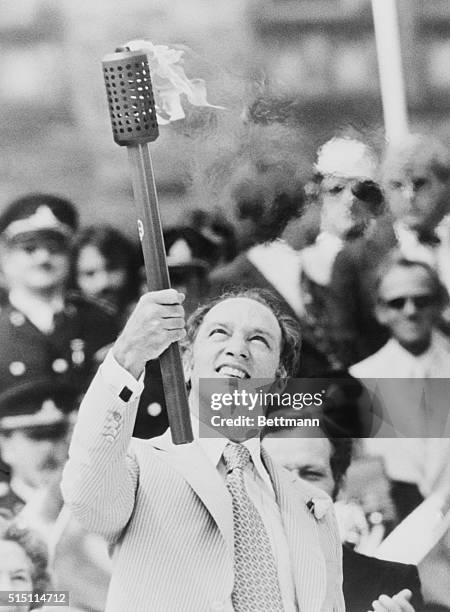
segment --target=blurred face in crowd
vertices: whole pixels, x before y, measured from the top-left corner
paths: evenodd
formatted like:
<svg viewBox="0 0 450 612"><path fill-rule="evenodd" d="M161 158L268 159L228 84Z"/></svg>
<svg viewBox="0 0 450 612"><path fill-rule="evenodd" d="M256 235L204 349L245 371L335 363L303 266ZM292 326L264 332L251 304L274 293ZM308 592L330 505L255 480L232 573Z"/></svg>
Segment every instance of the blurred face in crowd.
<svg viewBox="0 0 450 612"><path fill-rule="evenodd" d="M380 323L388 327L392 336L406 349L415 354L419 354L428 348L430 343L432 330L439 316L441 309L435 294L436 290L428 272L425 268L419 265L407 267L398 265L393 267L385 276L380 283L376 311L377 317Z"/></svg>
<svg viewBox="0 0 450 612"><path fill-rule="evenodd" d="M122 268L111 269L106 259L96 246L87 244L80 250L76 264L77 285L84 294L90 297L102 299L109 301L113 305L118 306L121 300L122 293L127 281L127 273L126 269Z"/></svg>
<svg viewBox="0 0 450 612"><path fill-rule="evenodd" d="M185 354L186 375L191 381L191 394L195 398L199 398L199 378L233 378L242 379L257 378L274 380L280 365L281 335L280 326L273 312L265 305L252 299L240 297L223 300L211 308L206 314L199 328L192 346Z"/></svg>
<svg viewBox="0 0 450 612"><path fill-rule="evenodd" d="M0 591L33 591L32 572L32 563L25 551L17 542L8 540L0 539ZM22 612L25 610L29 610L29 606L22 604L10 604L12 605L2 606L2 610L6 612Z"/></svg>
<svg viewBox="0 0 450 612"><path fill-rule="evenodd" d="M37 233L20 235L8 241L2 240L0 244L0 260L5 280L9 288L22 288L29 291L39 293L62 288L69 274L69 244L65 237L57 233L35 232Z"/></svg>
<svg viewBox="0 0 450 612"><path fill-rule="evenodd" d="M63 466L67 458L68 445L66 425L56 425L51 427L36 427L25 430L18 429L8 435L2 435L0 439L2 455L3 460L10 466L12 477L33 488L37 488L48 485Z"/></svg>
<svg viewBox="0 0 450 612"><path fill-rule="evenodd" d="M320 187L321 209L321 229L344 239L353 235L360 235L367 227L373 217L371 210L371 206L366 202L358 198L354 194L354 188L359 182L357 178L346 177L335 174L330 174L323 177Z"/></svg>
<svg viewBox="0 0 450 612"><path fill-rule="evenodd" d="M309 482L332 496L334 491L334 481L330 463L332 451L331 442L325 437L298 437L298 432L294 430L284 430L280 432L274 432L264 439L263 445L274 460L295 474L301 479Z"/></svg>
<svg viewBox="0 0 450 612"><path fill-rule="evenodd" d="M443 217L450 209L450 181L440 179L433 170L429 160L423 159L405 159L399 158L394 160L388 165L385 175L385 191L388 204L394 218L412 230L419 231L433 230Z"/></svg>

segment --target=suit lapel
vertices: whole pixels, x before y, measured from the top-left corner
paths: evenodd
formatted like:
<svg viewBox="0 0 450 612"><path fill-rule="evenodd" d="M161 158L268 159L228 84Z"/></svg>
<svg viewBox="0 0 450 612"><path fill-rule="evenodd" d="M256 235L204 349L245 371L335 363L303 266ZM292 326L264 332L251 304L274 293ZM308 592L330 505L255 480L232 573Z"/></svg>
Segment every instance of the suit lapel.
<svg viewBox="0 0 450 612"><path fill-rule="evenodd" d="M283 524L290 549L297 598L300 612L320 612L326 593L326 567L317 532L316 520L306 507L307 501L294 479L289 473L276 468L263 447L261 451L263 461L271 479L281 513ZM165 451L164 460L183 476L208 510L216 523L226 542L232 558L234 557L234 539L232 517L232 503L220 475L196 442L184 445L173 445L169 433L148 441L155 447Z"/></svg>
<svg viewBox="0 0 450 612"><path fill-rule="evenodd" d="M150 440L152 445L165 451L164 459L184 477L208 510L215 521L225 540L232 555L234 555L234 538L232 518L232 502L221 477L206 455L196 441L190 444L174 445L170 439L170 435L166 432L163 436Z"/></svg>
<svg viewBox="0 0 450 612"><path fill-rule="evenodd" d="M321 548L317 530L316 520L306 507L307 500L302 494L295 477L284 471L276 468L266 451L261 448L262 458L271 478L281 513L284 527L290 549L291 559L298 603L301 612L319 612L322 608L326 592L327 577L325 560Z"/></svg>

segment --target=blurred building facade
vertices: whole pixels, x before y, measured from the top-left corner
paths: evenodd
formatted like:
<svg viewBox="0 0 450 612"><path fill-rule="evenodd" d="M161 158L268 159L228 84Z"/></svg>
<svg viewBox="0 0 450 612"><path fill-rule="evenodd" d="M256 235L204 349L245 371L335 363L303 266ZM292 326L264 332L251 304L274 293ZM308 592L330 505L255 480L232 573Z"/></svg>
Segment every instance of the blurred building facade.
<svg viewBox="0 0 450 612"><path fill-rule="evenodd" d="M276 101L280 98L288 99L300 123L305 122L313 125L317 135L346 124L375 129L381 128L382 111L373 20L370 0L253 0L249 14L256 33L263 64L267 74L269 97ZM445 138L450 135L448 98L450 91L450 4L444 0L397 0L404 77L412 128L419 129L434 122L436 132Z"/></svg>
<svg viewBox="0 0 450 612"><path fill-rule="evenodd" d="M101 57L129 39L146 37L159 44L183 44L191 49L188 59L193 71L207 80L209 101L228 107L218 121L238 123L246 106L256 99L254 118L262 122L291 117L307 135L311 161L317 145L342 126L351 125L373 133L382 141L382 114L370 0L151 0L100 0L96 2L61 0L22 0L18 3L0 0L0 131L2 154L0 158L1 208L9 199L26 191L51 191L71 197L80 207L84 221L113 220L130 233L134 232L133 205L126 152L112 142L100 66ZM450 90L450 4L445 0L398 0L407 91L412 126L431 131L450 141L450 124L447 107ZM193 176L202 173L202 163L214 157L215 148L226 147L227 141L194 138L196 114L187 129L181 125L168 126L152 147L164 224L171 224L182 216L186 208L214 206L206 190L195 186ZM217 121L212 112L206 120Z"/></svg>
<svg viewBox="0 0 450 612"><path fill-rule="evenodd" d="M102 57L127 41L145 37L158 44L181 44L191 49L191 63L196 71L195 59L199 59L201 73L189 76L203 76L209 84L209 99L213 102L221 95L220 66L237 67L245 74L247 47L245 4L237 0L192 0L188 2L156 0L100 0L96 2L63 0L24 0L17 4L0 0L0 103L2 107L0 130L2 153L0 161L1 207L10 199L27 191L51 191L71 197L79 206L85 223L108 219L135 234L133 204L127 154L113 143L105 96L101 66ZM182 213L182 206L198 205L190 192L190 163L192 156L189 136L179 135L183 128L169 126L152 147L155 169L165 223L173 223Z"/></svg>

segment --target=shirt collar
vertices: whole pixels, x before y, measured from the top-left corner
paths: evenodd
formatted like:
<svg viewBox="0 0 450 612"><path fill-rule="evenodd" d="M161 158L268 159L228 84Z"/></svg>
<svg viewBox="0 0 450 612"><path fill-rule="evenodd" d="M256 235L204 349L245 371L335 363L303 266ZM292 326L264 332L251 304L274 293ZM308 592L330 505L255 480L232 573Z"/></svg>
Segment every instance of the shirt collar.
<svg viewBox="0 0 450 612"><path fill-rule="evenodd" d="M395 235L399 243L402 243L402 241L412 241L419 242L418 232L410 228L400 221L396 221L393 225Z"/></svg>
<svg viewBox="0 0 450 612"><path fill-rule="evenodd" d="M62 296L56 296L48 301L42 300L33 295L18 288L10 290L9 297L9 301L12 306L21 312L39 329L44 332L51 332L53 329L53 321L54 315L60 312L64 309L64 301Z"/></svg>
<svg viewBox="0 0 450 612"><path fill-rule="evenodd" d="M26 503L36 494L36 489L16 477L12 477L10 483L10 487L12 491Z"/></svg>
<svg viewBox="0 0 450 612"><path fill-rule="evenodd" d="M279 238L269 242L257 244L249 248L247 252L248 257L256 257L262 254L268 254L272 256L274 254L288 255L298 257L299 252L292 248L284 239Z"/></svg>
<svg viewBox="0 0 450 612"><path fill-rule="evenodd" d="M424 352L419 355L414 355L406 349L400 345L400 344L396 339L392 338L389 341L390 346L403 356L411 360L416 362L418 361L424 363L430 360L434 355L442 350L443 343L441 334L437 330L433 330L431 335L431 339L429 347Z"/></svg>
<svg viewBox="0 0 450 612"><path fill-rule="evenodd" d="M227 438L217 433L217 437L208 438L199 436L199 428L200 422L196 415L191 413L194 436L195 439L215 467L219 466L224 450L229 441ZM241 443L249 450L254 467L261 479L271 488L270 478L262 462L261 455L261 444L259 438L251 438Z"/></svg>
<svg viewBox="0 0 450 612"><path fill-rule="evenodd" d="M331 246L336 249L342 248L344 241L343 239L323 229L316 238L315 243L323 243Z"/></svg>

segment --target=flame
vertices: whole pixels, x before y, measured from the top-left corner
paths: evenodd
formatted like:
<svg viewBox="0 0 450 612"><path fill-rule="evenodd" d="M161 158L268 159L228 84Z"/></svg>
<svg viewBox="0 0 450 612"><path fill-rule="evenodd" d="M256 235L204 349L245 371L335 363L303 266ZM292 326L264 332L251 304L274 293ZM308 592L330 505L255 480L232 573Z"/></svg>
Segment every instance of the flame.
<svg viewBox="0 0 450 612"><path fill-rule="evenodd" d="M186 116L181 103L181 94L185 95L190 103L195 106L204 106L224 110L224 107L210 104L207 100L207 92L204 80L199 78L189 79L186 75L181 63L185 51L173 49L164 45L155 45L144 39L137 39L125 43L127 47L132 51L144 50L148 57L155 99L155 106L159 125L164 125L177 120L182 119Z"/></svg>

